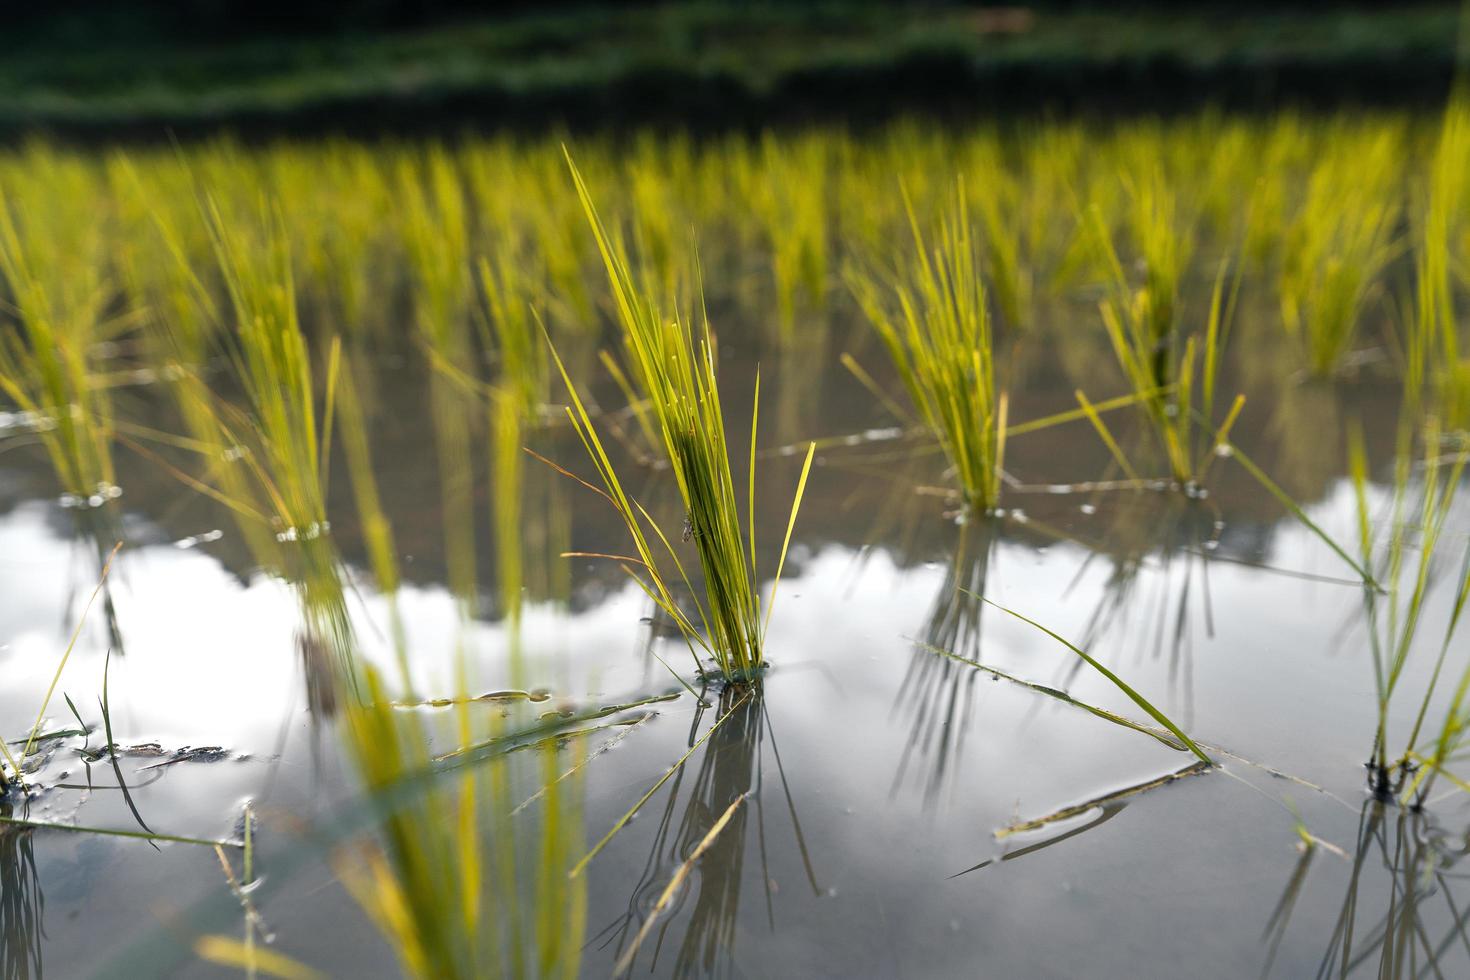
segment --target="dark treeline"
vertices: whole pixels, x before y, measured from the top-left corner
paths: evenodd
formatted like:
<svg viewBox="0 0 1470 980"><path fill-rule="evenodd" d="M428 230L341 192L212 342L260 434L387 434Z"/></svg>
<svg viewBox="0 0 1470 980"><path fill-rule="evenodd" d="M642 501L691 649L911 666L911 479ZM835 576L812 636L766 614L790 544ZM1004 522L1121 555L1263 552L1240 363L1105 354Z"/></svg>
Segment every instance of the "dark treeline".
<svg viewBox="0 0 1470 980"><path fill-rule="evenodd" d="M587 0L252 0L54 0L48 3L7 3L0 45L47 43L128 43L274 36L344 34L423 28L468 19L481 20L622 6ZM926 9L1018 7L1039 11L1096 12L1147 11L1260 15L1269 12L1391 9L1403 5L1392 0L1280 0L1040 0L1000 3L971 0L914 0L888 5L909 7L919 16ZM875 0L786 0L778 5L788 10L804 8L827 13L846 7L857 9L875 6ZM692 0L692 4L663 1L642 6L692 6L734 8L774 5L772 0ZM1415 5L1457 7L1453 0Z"/></svg>

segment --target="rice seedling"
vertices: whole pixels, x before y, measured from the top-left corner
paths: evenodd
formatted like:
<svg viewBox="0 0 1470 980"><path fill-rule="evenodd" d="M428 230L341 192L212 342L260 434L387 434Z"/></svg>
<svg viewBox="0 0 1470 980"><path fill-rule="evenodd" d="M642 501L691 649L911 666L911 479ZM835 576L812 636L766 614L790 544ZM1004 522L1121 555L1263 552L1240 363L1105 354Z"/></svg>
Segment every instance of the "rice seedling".
<svg viewBox="0 0 1470 980"><path fill-rule="evenodd" d="M509 624L514 643L518 643L524 580L524 560L520 539L523 525L524 454L522 450L523 416L515 395L510 391L498 388L492 397L490 412L492 443L492 471L495 481L491 519L497 542L498 578L503 610Z"/></svg>
<svg viewBox="0 0 1470 980"><path fill-rule="evenodd" d="M686 246L692 230L686 221L677 195L690 185L688 172L670 173L669 166L676 163L687 166L689 149L687 139L676 136L654 140L644 133L634 146L627 173L628 208L633 222L635 250L640 266L640 277L644 282L658 286L661 304L673 306L679 295L687 293L691 271Z"/></svg>
<svg viewBox="0 0 1470 980"><path fill-rule="evenodd" d="M515 395L521 415L528 419L538 417L548 395L549 367L544 348L538 337L536 303L537 291L526 269L527 262L510 242L503 242L495 250L492 258L481 256L478 267L479 279L487 311L485 346L496 353L499 361L498 370L501 388Z"/></svg>
<svg viewBox="0 0 1470 980"><path fill-rule="evenodd" d="M296 538L317 536L326 529L325 491L331 420L330 409L339 361L335 346L327 370L327 412L318 420L317 391L308 344L299 324L290 252L278 218L262 213L253 232L227 223L212 205L210 216L219 261L234 319L234 366L242 384L263 457L254 465L271 478L264 483L278 521L277 534Z"/></svg>
<svg viewBox="0 0 1470 980"><path fill-rule="evenodd" d="M478 383L469 317L473 283L469 259L469 232L464 193L451 158L441 150L428 154L421 169L405 159L400 165L398 184L402 203L401 232L411 273L411 288L415 321L424 354L432 369L430 384L432 426L439 469L441 498L445 516L445 547L452 589L468 610L473 608L478 592L473 530L474 526L471 418L477 414Z"/></svg>
<svg viewBox="0 0 1470 980"><path fill-rule="evenodd" d="M1287 230L1291 225L1290 210L1305 183L1304 172L1317 149L1313 135L1301 117L1294 113L1286 112L1277 117L1266 132L1257 139L1257 166L1248 171L1250 184L1247 194L1243 220L1242 257L1264 272L1279 260Z"/></svg>
<svg viewBox="0 0 1470 980"><path fill-rule="evenodd" d="M1150 166L1142 178L1125 180L1129 205L1125 213L1126 230L1143 267L1143 282L1133 294L1134 316L1143 335L1153 345L1155 386L1167 385L1162 360L1176 331L1181 286L1188 272L1195 241L1193 216L1182 212L1176 189L1159 168ZM1109 265L1116 285L1118 277L1116 257L1110 257Z"/></svg>
<svg viewBox="0 0 1470 980"><path fill-rule="evenodd" d="M759 381L753 406L746 523L740 517L715 363L717 348L707 318L696 327L675 317L665 318L636 282L621 249L604 227L585 184L567 155L573 178L604 263L634 375L649 399L661 442L677 484L689 532L698 553L705 586L705 602L696 602L702 630L680 609L663 568L671 568L687 586L689 579L668 537L625 491L584 404L558 356L556 360L573 400L567 412L598 471L604 497L612 504L632 537L638 555L623 561L625 568L690 641L706 650L716 662L720 676L735 685L755 682L764 660L764 639L815 448L810 446L798 483L769 598L762 608L755 560L755 447L759 408ZM661 560L644 527L654 534L668 557Z"/></svg>
<svg viewBox="0 0 1470 980"><path fill-rule="evenodd" d="M1356 500L1358 540L1363 566L1371 571L1375 586L1364 589L1365 628L1371 651L1377 704L1377 723L1368 768L1370 789L1384 800L1401 790L1414 768L1413 756L1445 664L1468 589L1463 580L1470 568L1460 570L1454 611L1448 623L1433 673L1428 680L1402 751L1391 748L1393 704L1424 621L1425 602L1434 583L1438 551L1469 454L1462 448L1447 460L1442 455L1439 427L1432 421L1424 434L1425 456L1417 481L1411 467L1412 428L1406 419L1401 423L1399 452L1387 514L1387 536L1381 541L1375 536L1368 492L1367 464L1360 433L1350 440L1350 467ZM1452 733L1434 749L1434 767L1442 766L1455 742ZM1460 705L1453 701L1444 732L1452 732Z"/></svg>
<svg viewBox="0 0 1470 980"><path fill-rule="evenodd" d="M827 169L823 142L812 138L783 144L768 133L761 142L760 171L755 175L751 202L770 250L778 313L779 339L787 343L794 341L799 304L803 296L812 309L821 310L826 301L828 260L828 228L825 181Z"/></svg>
<svg viewBox="0 0 1470 980"><path fill-rule="evenodd" d="M116 339L127 322L109 314L115 287L106 279L104 257L108 239L96 181L86 163L33 146L22 163L0 174L0 269L6 290L9 325L0 338L0 391L33 421L31 427L44 447L62 490L80 502L102 503L116 494L112 453L113 416L108 385L104 382L106 342Z"/></svg>
<svg viewBox="0 0 1470 980"><path fill-rule="evenodd" d="M106 160L108 187L119 208L120 235L112 255L129 305L138 313L151 360L161 365L161 376L171 382L184 373L201 370L223 323L216 300L217 282L209 273L216 267L208 223L200 220L198 202L202 193L187 161L172 158L142 159L118 150Z"/></svg>
<svg viewBox="0 0 1470 980"><path fill-rule="evenodd" d="M1400 248L1394 237L1401 204L1391 185L1400 178L1401 134L1389 126L1337 132L1338 146L1319 159L1310 176L1303 201L1292 220L1283 248L1279 287L1285 328L1302 342L1311 372L1324 376L1340 368L1356 341L1359 321L1376 288L1379 276Z"/></svg>
<svg viewBox="0 0 1470 980"><path fill-rule="evenodd" d="M991 133L982 133L969 140L965 150L972 158L965 168L966 188L982 223L986 275L992 299L1004 325L1016 330L1030 326L1039 300L1057 293L1068 275L1067 257L1077 233L1076 182L1079 160L1085 144L1082 132L1076 127L1057 124L1040 127L1016 141L1003 140Z"/></svg>
<svg viewBox="0 0 1470 980"><path fill-rule="evenodd" d="M1167 459L1171 478L1189 491L1199 486L1218 450L1224 446L1245 399L1237 395L1218 426L1215 421L1217 380L1239 284L1239 265L1227 301L1224 292L1227 263L1221 262L1216 278L1202 338L1192 332L1186 338L1176 322L1174 291L1178 283L1173 271L1150 273L1147 283L1137 289L1133 288L1095 211L1096 240L1111 272L1110 289L1099 308L1114 355ZM1088 410L1088 416L1126 473L1133 470L1097 413ZM1149 223L1150 236L1164 241L1171 236L1168 219ZM1176 247L1156 242L1152 251L1164 256L1176 255ZM1164 270L1173 269L1175 260L1167 257L1158 264ZM1087 411L1087 400L1079 391L1078 399Z"/></svg>
<svg viewBox="0 0 1470 980"><path fill-rule="evenodd" d="M1034 300L1034 270L1022 252L1023 242L1019 227L1021 183L1006 171L999 160L989 160L987 165L980 168L979 179L975 182L978 210L984 225L987 275L996 304L1005 324L1019 328L1025 324Z"/></svg>
<svg viewBox="0 0 1470 980"><path fill-rule="evenodd" d="M861 307L897 370L920 420L935 435L952 469L965 505L983 510L995 507L1000 496L1006 434L1007 401L996 385L992 331L962 184L952 209L940 218L932 253L910 205L908 211L914 249L898 279L887 285L876 275L852 268L848 277Z"/></svg>
<svg viewBox="0 0 1470 980"><path fill-rule="evenodd" d="M1461 430L1470 429L1470 355L1463 353L1460 323L1457 309L1456 268L1456 228L1470 193L1470 177L1465 176L1470 164L1470 98L1461 93L1446 108L1430 170L1428 185L1416 231L1415 266L1415 302L1408 318L1404 385L1417 398L1423 388L1448 428Z"/></svg>
<svg viewBox="0 0 1470 980"><path fill-rule="evenodd" d="M585 924L586 886L563 873L581 844L581 792L579 779L560 779L554 742L541 741L529 752L495 758L463 772L438 774L416 793L392 796L379 808L375 838L339 852L335 864L349 890L393 945L405 974L418 977L571 977L578 976ZM421 713L396 710L380 679L370 670L366 677L366 700L346 711L348 741L368 793L389 794L405 780L434 769L429 720ZM513 815L516 762L523 758L542 784L535 821ZM472 723L461 706L455 722L462 745L471 743Z"/></svg>
<svg viewBox="0 0 1470 980"><path fill-rule="evenodd" d="M384 286L391 283L395 243L388 233L393 227L382 219L394 206L390 177L367 147L333 140L321 148L271 155L273 186L281 211L292 216L287 229L305 282L316 291L315 310L345 337L372 333L386 324L387 304L383 302Z"/></svg>

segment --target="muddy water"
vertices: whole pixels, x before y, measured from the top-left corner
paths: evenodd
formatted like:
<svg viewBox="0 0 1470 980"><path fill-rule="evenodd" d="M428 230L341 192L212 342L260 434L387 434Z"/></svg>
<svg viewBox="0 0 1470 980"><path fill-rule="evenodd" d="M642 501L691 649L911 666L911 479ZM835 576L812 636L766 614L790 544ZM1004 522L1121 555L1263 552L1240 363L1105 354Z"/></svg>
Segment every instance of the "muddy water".
<svg viewBox="0 0 1470 980"><path fill-rule="evenodd" d="M799 461L781 448L809 437L854 435L820 451L771 627L770 668L761 696L702 710L658 661L690 674L683 645L653 627L649 602L614 566L554 553L626 549L611 511L545 469L529 468L520 541L499 540L489 531L492 490L484 459L465 461L474 525L448 531L474 547L476 595L454 596L423 375L411 352L376 352L371 442L405 580L397 600L418 687L451 692L457 648L469 655L476 690L546 689L555 705L583 707L678 691L636 723L587 735L583 827L588 848L701 738L706 739L587 867L586 927L564 923L587 977L611 974L683 860L729 815L635 952L631 970L661 976L1294 976L1351 971L1457 976L1470 969L1461 909L1470 909L1459 858L1470 845L1467 799L1450 793L1419 815L1370 802L1363 783L1376 713L1360 591L1349 568L1228 458L1215 463L1205 500L1170 491L1092 491L1064 486L1110 476L1108 451L1082 423L1017 438L1007 450L1012 486L1000 516L957 523L942 496L943 464L835 363L845 349L886 379L862 327L838 311L815 349L778 353L722 329L727 398L747 405L755 362L763 364L762 495L757 507L760 561L771 570ZM117 762L87 754L107 739L101 730L48 742L30 800L14 802L10 815L46 823L213 840L237 838L246 800L255 815L256 902L277 950L333 976L395 976L395 952L348 895L328 855L333 836L371 826L347 807L356 783L299 641L300 606L289 584L254 567L229 515L147 460L119 451L121 497L94 511L61 507L42 457L21 448L0 455L0 719L8 739L25 735L114 539L126 541L59 683L88 726L99 723L104 667ZM0 832L5 976L223 975L193 953L198 934L241 935L242 913L210 845L11 826ZM1236 438L1329 532L1348 540L1355 516L1344 472L1347 421L1362 419L1377 475L1387 473L1398 392L1373 373L1325 386L1295 377L1293 351L1267 333L1233 353L1226 388L1249 396ZM1058 316L1010 365L1014 420L1068 408L1079 384L1097 399L1123 390L1102 346ZM1141 712L1047 635L974 597L981 594L1084 646L1198 738L1223 764L1195 774L1189 755L992 671L1133 717ZM345 475L333 480L331 539L343 561L360 655L390 664L386 601L373 586ZM500 553L519 547L527 570L517 669L496 578ZM1421 690L1453 596L1442 581L1429 597L1424 648L1411 657L1403 688ZM119 398L133 419L168 428L167 394L145 384ZM670 528L679 524L666 473L638 470L639 494ZM527 436L536 450L587 473L580 448L554 425ZM1452 518L1446 555L1460 555L1470 519L1462 508ZM41 730L77 727L58 696ZM1148 445L1127 411L1115 421L1125 445ZM1323 845L1300 850L1296 816ZM1023 826L1072 806L1074 815Z"/></svg>

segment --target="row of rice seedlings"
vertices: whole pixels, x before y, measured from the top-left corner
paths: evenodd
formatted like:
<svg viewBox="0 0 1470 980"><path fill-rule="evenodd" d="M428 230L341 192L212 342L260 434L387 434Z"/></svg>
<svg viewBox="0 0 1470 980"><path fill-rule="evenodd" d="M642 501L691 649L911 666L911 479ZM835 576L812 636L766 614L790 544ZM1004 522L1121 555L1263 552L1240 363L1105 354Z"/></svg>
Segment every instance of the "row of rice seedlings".
<svg viewBox="0 0 1470 980"><path fill-rule="evenodd" d="M247 411L241 417L247 420L254 445L243 457L248 467L264 478L261 485L269 497L278 535L288 539L316 538L328 528L325 499L330 442L332 397L339 363L337 346L332 348L326 371L326 411L318 419L317 384L307 340L300 326L289 245L278 218L263 209L251 227L227 221L211 203L208 215L233 318L233 365L246 397Z"/></svg>
<svg viewBox="0 0 1470 980"><path fill-rule="evenodd" d="M259 565L293 585L302 609L298 638L312 714L325 717L335 713L343 679L355 680L350 623L326 510L328 464L341 348L333 342L322 366L316 367L300 324L290 248L280 214L263 205L249 219L226 218L213 198L203 201L204 217L228 300L219 312L230 367L243 395L243 404L229 403L200 371L186 367L170 380L192 436L180 437L129 425L125 441L201 493L228 507L236 517L241 534ZM195 326L216 311L201 299L179 319L161 317L158 330L174 332L165 342L178 351L189 347ZM152 442L193 452L206 464L197 477L175 466L147 444ZM180 280L193 278L179 255Z"/></svg>
<svg viewBox="0 0 1470 980"><path fill-rule="evenodd" d="M1340 368L1356 343L1359 322L1376 289L1378 277L1397 253L1396 228L1402 204L1394 186L1402 178L1403 134L1397 127L1385 126L1363 131L1342 132L1343 148L1320 157L1310 176L1303 201L1288 226L1283 246L1279 287L1285 329L1301 339L1312 373L1324 376Z"/></svg>
<svg viewBox="0 0 1470 980"><path fill-rule="evenodd" d="M621 247L605 228L580 173L572 166L573 178L604 263L630 362L630 372L648 398L662 448L675 477L686 516L687 535L695 544L704 581L705 602L695 599L702 630L681 610L664 569L671 568L692 593L691 581L668 537L626 492L590 416L559 356L556 361L572 397L568 414L597 469L605 496L625 523L638 554L623 561L625 568L692 644L699 644L714 658L723 679L740 686L755 681L764 662L766 629L816 445L809 448L796 491L769 598L762 609L755 555L755 444L759 410L759 379L752 414L746 522L740 516L716 368L717 347L707 317L696 326L676 316L666 317L635 279ZM656 536L667 560L650 543L649 532Z"/></svg>
<svg viewBox="0 0 1470 980"><path fill-rule="evenodd" d="M1019 150L1010 149L998 139L975 139L962 171L972 177L965 186L984 228L985 272L995 307L1005 325L1015 330L1029 327L1040 299L1058 294L1065 279L1076 271L1072 255L1077 226L1076 187L1079 157L1084 144L1081 132L1073 127L1047 126L1029 135ZM1013 153L1020 155L1020 167L1014 166L1006 158Z"/></svg>
<svg viewBox="0 0 1470 980"><path fill-rule="evenodd" d="M671 174L670 169L685 158L681 155L677 144L667 148L645 134L638 142L628 166L626 181L629 211L633 220L635 253L640 266L640 278L645 282L657 286L661 304L673 307L679 295L687 295L690 288L687 254L692 228L681 225L680 219L687 214L676 195L689 190L688 174Z"/></svg>
<svg viewBox="0 0 1470 980"><path fill-rule="evenodd" d="M1020 205L1016 198L1021 194L1022 182L1004 179L1002 169L993 164L980 169L982 186L986 192L978 195L977 208L984 227L986 264L985 272L996 307L1004 323L1013 327L1021 327L1027 322L1034 300L1034 267L1024 256L1023 250L1029 243L1024 240L1018 226Z"/></svg>
<svg viewBox="0 0 1470 980"><path fill-rule="evenodd" d="M987 127L956 135L909 122L863 138L820 130L798 136L730 137L694 147L688 139L641 138L621 157L608 141L588 140L582 149L585 174L629 204L622 212L638 227L639 256L665 293L682 286L689 228L700 228L725 282L741 284L752 252L775 284L780 335L787 337L798 314L821 309L838 248L853 240L867 248L902 230L907 220L883 190L901 173L921 217L947 196L941 175L962 168L985 233L985 264L994 302L1007 322L1021 322L1032 302L1076 282L1093 255L1090 224L1075 217L1093 205L1147 263L1160 315L1167 318L1168 264L1132 215L1148 215L1151 201L1189 200L1177 213L1201 216L1178 243L1206 249L1214 236L1231 239L1242 220L1221 203L1246 199L1250 250L1282 255L1287 321L1342 322L1311 296L1333 293L1352 276L1369 291L1380 263L1359 261L1357 241L1393 224L1363 216L1395 213L1412 157L1402 124L1389 119L1308 124L1287 115L1266 125L1214 117L1090 130L1069 123L1006 132ZM473 279L478 255L492 255L498 239L522 243L552 324L581 329L594 322L579 204L560 180L556 142L501 139L413 147L283 143L256 150L223 140L170 152L132 151L117 154L140 169L155 210L175 226L192 212L193 183L208 189L231 218L248 213L262 194L280 202L302 280L302 307L332 327L351 332L381 323L402 280L394 271L421 250L403 221L381 222L381 214L412 212L414 203L397 201L406 184L432 184L432 204L443 201L446 180L474 205L465 219L467 248L442 265L440 276ZM43 154L70 164L86 159L68 150L13 158L12 169L36 172L45 198L77 197L39 167ZM1330 223L1339 185L1355 175L1363 158L1382 173L1352 190L1341 222ZM191 267L206 268L209 243L186 226L182 243ZM115 224L78 219L83 228L106 227L131 237L137 214ZM1119 172L1150 175L1127 194L1117 178ZM1310 182L1309 204L1294 205ZM129 262L146 277L147 263Z"/></svg>
<svg viewBox="0 0 1470 980"><path fill-rule="evenodd" d="M1177 316L1182 284L1187 276L1195 241L1192 218L1182 212L1177 193L1157 167L1150 167L1141 179L1124 178L1129 204L1124 214L1125 229L1132 242L1144 275L1143 283L1134 296L1143 328L1157 350L1166 350L1177 327ZM1110 264L1116 274L1116 257ZM1161 377L1155 385L1167 383Z"/></svg>
<svg viewBox="0 0 1470 980"><path fill-rule="evenodd" d="M97 214L96 177L84 161L35 148L0 172L0 271L3 275L10 323L0 336L0 391L31 419L30 428L42 442L62 490L82 502L103 502L114 494L111 397L106 379L109 342L116 340L126 323L112 315L113 285L103 275L107 236Z"/></svg>

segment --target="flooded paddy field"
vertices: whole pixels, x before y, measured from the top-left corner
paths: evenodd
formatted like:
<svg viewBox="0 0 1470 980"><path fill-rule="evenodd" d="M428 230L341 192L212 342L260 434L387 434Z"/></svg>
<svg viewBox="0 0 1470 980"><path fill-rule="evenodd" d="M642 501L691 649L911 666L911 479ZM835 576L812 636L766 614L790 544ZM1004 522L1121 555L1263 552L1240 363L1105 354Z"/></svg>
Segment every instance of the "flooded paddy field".
<svg viewBox="0 0 1470 980"><path fill-rule="evenodd" d="M0 829L0 961L7 976L1143 976L1462 975L1466 968L1470 650L1464 635L1470 507L1463 493L1470 364L1461 353L1470 243L1470 112L1455 104L1442 116L1223 118L952 131L905 123L859 137L829 129L759 138L235 144L81 152L36 143L0 156L0 270L6 283L0 378L0 723L7 745Z"/></svg>

